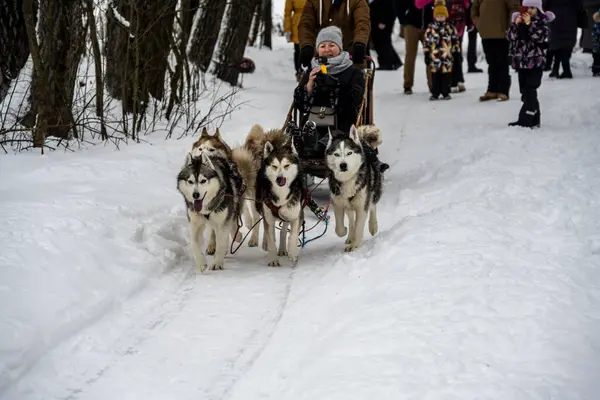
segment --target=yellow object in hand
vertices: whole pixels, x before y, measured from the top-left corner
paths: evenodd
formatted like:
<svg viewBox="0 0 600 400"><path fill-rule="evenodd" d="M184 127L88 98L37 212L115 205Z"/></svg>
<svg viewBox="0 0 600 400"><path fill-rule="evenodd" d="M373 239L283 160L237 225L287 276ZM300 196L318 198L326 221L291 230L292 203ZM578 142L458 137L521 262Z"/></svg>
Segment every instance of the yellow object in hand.
<svg viewBox="0 0 600 400"><path fill-rule="evenodd" d="M325 64L321 64L320 68L322 73L327 74L327 68Z"/></svg>

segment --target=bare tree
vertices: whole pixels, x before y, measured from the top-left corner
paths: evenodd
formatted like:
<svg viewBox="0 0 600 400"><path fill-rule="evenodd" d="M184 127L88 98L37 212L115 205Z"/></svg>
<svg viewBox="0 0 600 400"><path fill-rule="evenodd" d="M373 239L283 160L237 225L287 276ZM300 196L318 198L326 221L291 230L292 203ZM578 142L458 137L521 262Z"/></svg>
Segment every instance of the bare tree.
<svg viewBox="0 0 600 400"><path fill-rule="evenodd" d="M218 40L222 22L226 7L228 1L222 0L203 0L201 5L202 11L195 16L188 51L189 60L204 72L207 72L210 66L215 48Z"/></svg>
<svg viewBox="0 0 600 400"><path fill-rule="evenodd" d="M218 53L218 60L215 67L215 74L219 79L232 85L238 85L239 67L242 60L247 43L250 31L250 26L252 22L252 13L256 6L256 2L261 0L232 0L227 17L227 26L225 31L222 35Z"/></svg>
<svg viewBox="0 0 600 400"><path fill-rule="evenodd" d="M249 46L254 46L257 41L261 24L261 6L262 2L257 1L255 10L253 12L253 17L250 36L249 41Z"/></svg>

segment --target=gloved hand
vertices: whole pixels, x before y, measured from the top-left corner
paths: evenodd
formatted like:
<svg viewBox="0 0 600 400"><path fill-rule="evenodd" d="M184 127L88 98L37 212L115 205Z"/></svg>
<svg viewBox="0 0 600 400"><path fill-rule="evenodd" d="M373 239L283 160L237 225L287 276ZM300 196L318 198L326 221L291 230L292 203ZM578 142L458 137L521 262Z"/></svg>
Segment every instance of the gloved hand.
<svg viewBox="0 0 600 400"><path fill-rule="evenodd" d="M363 43L355 42L353 46L352 59L353 63L357 64L361 64L365 61L366 51L366 47Z"/></svg>
<svg viewBox="0 0 600 400"><path fill-rule="evenodd" d="M291 32L285 32L284 35L286 39L286 40L288 43L291 42Z"/></svg>
<svg viewBox="0 0 600 400"><path fill-rule="evenodd" d="M311 46L306 46L301 49L300 56L300 61L303 66L307 68L309 68L314 55L314 48Z"/></svg>

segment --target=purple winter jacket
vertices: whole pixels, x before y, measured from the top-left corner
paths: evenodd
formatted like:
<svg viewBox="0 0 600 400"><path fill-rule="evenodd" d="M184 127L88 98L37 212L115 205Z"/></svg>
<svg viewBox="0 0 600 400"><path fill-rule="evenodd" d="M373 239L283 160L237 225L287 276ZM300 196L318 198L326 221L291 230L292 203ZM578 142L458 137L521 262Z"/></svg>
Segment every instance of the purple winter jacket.
<svg viewBox="0 0 600 400"><path fill-rule="evenodd" d="M515 70L526 69L544 68L546 59L546 52L548 47L549 33L549 18L544 14L539 11L536 16L532 17L529 26L524 23L518 24L514 22L519 13L517 13L513 16L513 20L507 32L507 38L509 41L509 54L512 58L512 66Z"/></svg>

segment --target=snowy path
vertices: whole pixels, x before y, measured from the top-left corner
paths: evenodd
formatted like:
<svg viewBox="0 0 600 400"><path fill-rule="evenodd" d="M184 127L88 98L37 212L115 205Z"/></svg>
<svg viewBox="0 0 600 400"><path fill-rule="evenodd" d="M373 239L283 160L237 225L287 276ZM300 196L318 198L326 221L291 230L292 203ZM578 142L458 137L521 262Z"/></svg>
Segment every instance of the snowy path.
<svg viewBox="0 0 600 400"><path fill-rule="evenodd" d="M541 92L544 129L533 132L505 127L518 113L518 87L512 86L513 101L502 104L478 104L477 97L483 91L485 76L466 75L468 91L449 102L429 103L422 70L418 68L414 97L402 96L402 71L376 75L376 122L384 132L383 158L392 164L379 216L381 232L354 255L342 254L343 242L330 230L326 238L307 245L298 267L267 268L263 250L243 248L227 260L226 270L199 275L188 258L186 221L174 178L190 140L128 147L117 153L102 148L80 153L0 157L0 217L2 221L0 265L0 399L367 399L592 399L600 388L600 196L600 137L597 133L598 82L582 77L569 83L544 81ZM242 139L253 122L269 127L279 126L289 104L293 82L287 71L292 51L279 49L270 54L251 54L258 64L272 66L272 71L247 78L247 95L255 109L237 114L221 129L232 142Z"/></svg>

